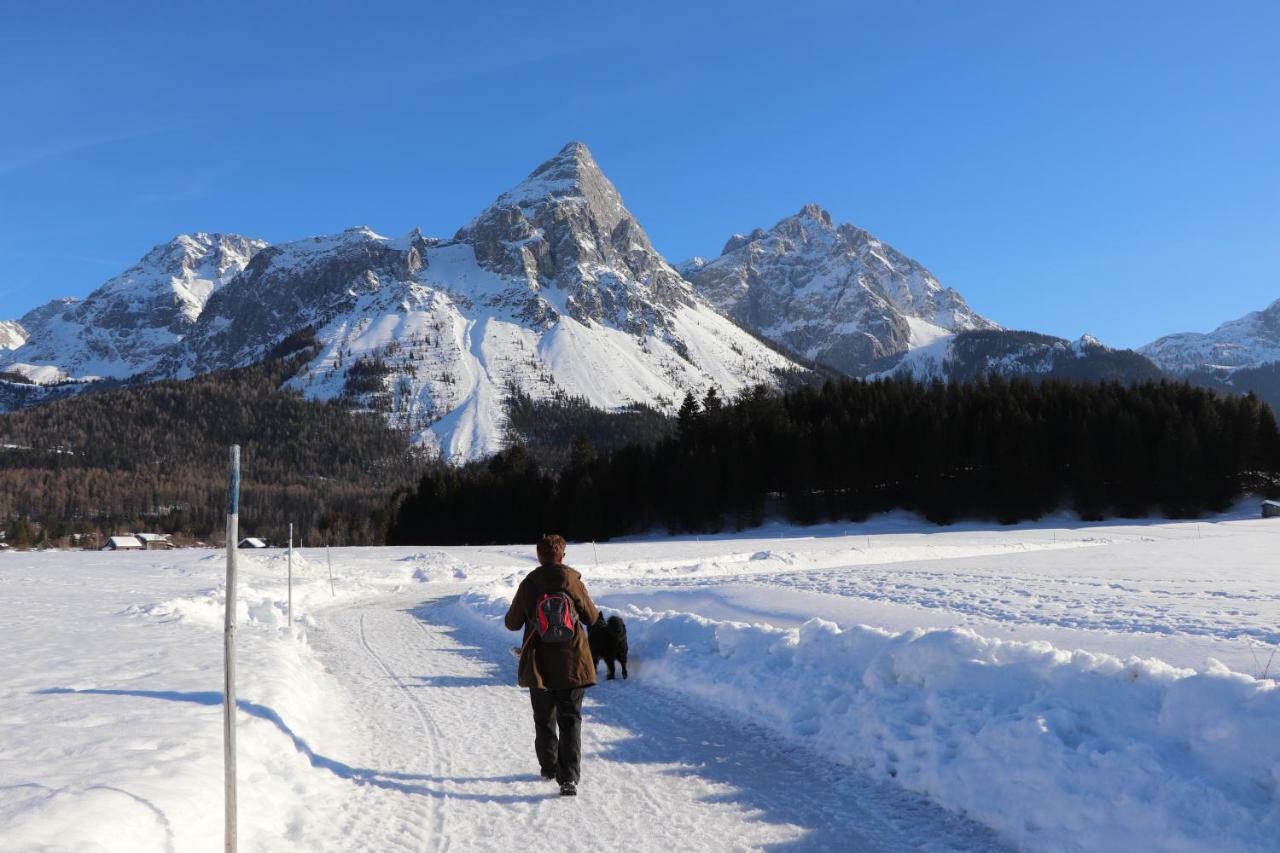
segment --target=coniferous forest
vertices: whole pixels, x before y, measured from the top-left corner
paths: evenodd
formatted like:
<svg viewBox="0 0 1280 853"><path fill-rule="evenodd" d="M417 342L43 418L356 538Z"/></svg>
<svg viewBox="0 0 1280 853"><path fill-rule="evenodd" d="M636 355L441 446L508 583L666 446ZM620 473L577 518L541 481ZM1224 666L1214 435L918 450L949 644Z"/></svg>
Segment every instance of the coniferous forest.
<svg viewBox="0 0 1280 853"><path fill-rule="evenodd" d="M242 369L83 395L0 416L0 504L9 544L16 546L77 543L91 545L114 533L142 531L172 533L177 541L221 541L224 536L228 446L237 442L242 448L241 533L283 545L291 521L297 538L307 544L380 544L390 522L389 505L397 490L411 488L421 469L421 456L376 413L351 413L349 401L314 402L279 388L307 354Z"/></svg>
<svg viewBox="0 0 1280 853"><path fill-rule="evenodd" d="M1253 396L1226 396L1174 382L1076 384L987 378L963 384L923 384L910 380L844 381L778 394L759 389L727 403L711 391L701 401L687 396L671 431L617 448L598 448L587 434L578 434L564 463L555 470L539 461L542 454L518 440L496 457L457 468L434 463L399 507L387 540L394 544L448 544L528 541L551 529L578 540L597 540L664 529L677 534L747 528L776 515L798 524L861 518L890 509L910 509L939 524L978 518L1010 524L1067 508L1087 520L1157 514L1185 518L1223 509L1246 492L1273 493L1280 479L1280 435L1271 409Z"/></svg>

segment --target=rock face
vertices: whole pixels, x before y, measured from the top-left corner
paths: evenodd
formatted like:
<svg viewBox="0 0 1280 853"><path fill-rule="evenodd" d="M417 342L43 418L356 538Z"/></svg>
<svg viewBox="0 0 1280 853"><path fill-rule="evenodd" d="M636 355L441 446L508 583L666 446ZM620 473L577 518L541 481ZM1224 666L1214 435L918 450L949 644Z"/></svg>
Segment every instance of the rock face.
<svg viewBox="0 0 1280 853"><path fill-rule="evenodd" d="M503 195L455 235L454 241L472 246L477 263L486 270L517 280L526 297L523 301L513 292L512 306L528 321L546 327L555 322L560 309L580 323L605 324L632 334L670 336L672 313L695 304L691 290L681 277L653 247L641 226L624 206L617 191L600 170L585 145L574 141L529 175L527 179Z"/></svg>
<svg viewBox="0 0 1280 853"><path fill-rule="evenodd" d="M363 298L380 293L385 283L403 283L422 267L422 252L433 242L414 232L395 245L366 227L354 227L335 235L316 237L263 248L228 285L214 294L180 347L175 349L162 365L162 374L184 376L209 370L250 364L262 359L288 335L305 327L316 328L358 308Z"/></svg>
<svg viewBox="0 0 1280 853"><path fill-rule="evenodd" d="M25 343L4 356L10 370L26 373L39 381L61 378L94 377L121 378L152 370L197 322L210 295L243 270L255 253L266 245L263 241L233 235L199 233L179 236L151 250L140 262L98 288L82 301L69 298L55 300L26 314L19 323L26 333Z"/></svg>
<svg viewBox="0 0 1280 853"><path fill-rule="evenodd" d="M1174 375L1183 375L1197 371L1249 368L1280 361L1280 299L1264 309L1225 323L1209 333L1181 333L1163 337L1138 350Z"/></svg>
<svg viewBox="0 0 1280 853"><path fill-rule="evenodd" d="M717 310L749 329L808 360L814 360L853 376L863 375L881 360L929 343L952 332L1000 328L972 310L958 293L941 285L924 267L852 224L836 225L828 212L813 204L769 228L729 238L720 257L710 262L697 258L682 265L684 274Z"/></svg>

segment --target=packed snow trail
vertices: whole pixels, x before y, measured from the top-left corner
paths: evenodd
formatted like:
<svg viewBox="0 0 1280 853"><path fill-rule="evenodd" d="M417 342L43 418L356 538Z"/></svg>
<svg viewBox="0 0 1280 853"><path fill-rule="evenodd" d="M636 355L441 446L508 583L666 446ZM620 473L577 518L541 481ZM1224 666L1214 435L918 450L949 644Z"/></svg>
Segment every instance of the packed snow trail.
<svg viewBox="0 0 1280 853"><path fill-rule="evenodd" d="M311 642L346 693L347 733L337 755L327 755L319 742L309 754L313 767L338 775L352 783L334 824L301 829L296 847L311 850L514 850L544 833L566 849L737 850L747 849L960 851L1002 849L991 833L904 791L780 743L766 732L697 709L681 698L630 682L605 682L589 691L584 707L583 778L577 801L561 801L555 786L539 777L532 749L532 728L527 693L513 686L515 662L504 645L460 618L451 598L422 599L421 594L373 599L320 611Z"/></svg>

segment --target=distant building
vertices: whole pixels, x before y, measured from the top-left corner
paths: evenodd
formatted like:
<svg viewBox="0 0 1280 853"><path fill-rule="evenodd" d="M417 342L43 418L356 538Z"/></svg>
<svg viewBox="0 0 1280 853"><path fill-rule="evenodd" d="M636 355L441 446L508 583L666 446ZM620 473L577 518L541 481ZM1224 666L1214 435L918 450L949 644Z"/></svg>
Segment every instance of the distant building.
<svg viewBox="0 0 1280 853"><path fill-rule="evenodd" d="M101 550L144 550L145 546L141 540L134 536L111 536Z"/></svg>
<svg viewBox="0 0 1280 853"><path fill-rule="evenodd" d="M143 545L146 550L166 550L176 547L167 534L143 533L133 534Z"/></svg>
<svg viewBox="0 0 1280 853"><path fill-rule="evenodd" d="M1262 518L1280 517L1280 501L1272 500L1267 500L1262 503Z"/></svg>
<svg viewBox="0 0 1280 853"><path fill-rule="evenodd" d="M262 539L251 537L242 539L239 543L238 548L243 549L260 549L268 547L266 542Z"/></svg>

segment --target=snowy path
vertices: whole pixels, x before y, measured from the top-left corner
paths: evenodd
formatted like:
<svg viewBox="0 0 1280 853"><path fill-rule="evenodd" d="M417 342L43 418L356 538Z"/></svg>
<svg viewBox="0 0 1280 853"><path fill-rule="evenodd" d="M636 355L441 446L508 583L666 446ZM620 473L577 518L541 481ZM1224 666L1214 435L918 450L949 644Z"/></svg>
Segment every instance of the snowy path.
<svg viewBox="0 0 1280 853"><path fill-rule="evenodd" d="M514 665L506 646L461 620L450 598L425 600L419 594L375 599L322 611L311 640L323 661L346 691L347 733L332 756L318 742L309 754L313 766L349 781L349 795L337 804L337 825L303 830L297 847L310 850L506 850L521 849L542 828L574 849L1000 850L990 833L893 786L879 784L809 753L781 746L766 733L693 708L687 701L632 682L603 683L589 693L585 704L583 785L577 801L561 801L554 786L536 776L527 695L512 685Z"/></svg>

